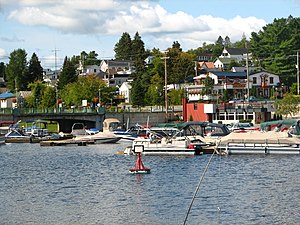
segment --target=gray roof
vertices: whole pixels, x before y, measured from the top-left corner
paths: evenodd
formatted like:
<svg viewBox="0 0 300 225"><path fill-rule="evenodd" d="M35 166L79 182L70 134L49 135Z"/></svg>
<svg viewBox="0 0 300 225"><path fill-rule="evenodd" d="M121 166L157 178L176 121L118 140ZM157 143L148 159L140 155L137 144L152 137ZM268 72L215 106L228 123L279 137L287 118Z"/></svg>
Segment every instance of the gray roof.
<svg viewBox="0 0 300 225"><path fill-rule="evenodd" d="M234 55L242 55L247 53L248 51L248 49L244 48L225 48L228 52L229 54Z"/></svg>
<svg viewBox="0 0 300 225"><path fill-rule="evenodd" d="M246 78L247 74L246 72L211 72L214 74L219 77L235 77Z"/></svg>

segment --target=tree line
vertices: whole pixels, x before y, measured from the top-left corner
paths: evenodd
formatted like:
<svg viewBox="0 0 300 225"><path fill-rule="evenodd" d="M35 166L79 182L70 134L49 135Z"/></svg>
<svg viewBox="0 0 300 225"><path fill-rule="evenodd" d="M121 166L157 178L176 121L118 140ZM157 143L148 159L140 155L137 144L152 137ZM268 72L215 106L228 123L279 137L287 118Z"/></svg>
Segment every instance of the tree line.
<svg viewBox="0 0 300 225"><path fill-rule="evenodd" d="M134 69L132 76L131 102L134 106L157 105L164 105L164 92L165 72L167 72L167 81L168 85L189 82L195 75L195 63L199 54L204 53L209 53L217 58L225 47L248 48L251 55L251 65L258 67L262 69L279 75L282 82L289 87L295 87L297 68L295 67L297 60L295 56L300 47L300 19L289 16L288 18L274 19L273 23L267 25L258 32L253 32L249 40L243 35L240 41L231 44L230 38L227 36L223 39L220 35L214 43L209 44L203 43L201 47L184 52L181 47L179 41L174 41L170 47L164 52L157 48L150 50L145 48L145 44L137 31L132 39L128 32L123 33L114 48L116 60L132 60ZM77 69L80 60L83 66L99 64L98 54L94 51L87 53L83 51L80 55L69 57L65 57L58 81L56 86L47 86L43 81L43 69L37 56L34 52L28 63L25 49L18 49L10 53L8 64L0 63L0 76L4 77L7 82L7 88L14 92L24 90L31 90L33 94L32 97L26 100L26 106L39 107L54 107L57 103L54 99L61 99L67 106L76 105L80 105L82 99L86 99L90 102L97 103L100 92L101 94L101 102L104 104L112 100L112 93L116 91L116 88L107 87L103 81L95 75L83 77L78 77L78 73ZM184 94L183 90L177 90L173 89L168 92L170 104L181 104L181 100ZM145 59L149 56L153 57L153 62L150 64L145 64ZM231 66L238 66L233 61ZM291 88L290 91L294 92L296 88Z"/></svg>

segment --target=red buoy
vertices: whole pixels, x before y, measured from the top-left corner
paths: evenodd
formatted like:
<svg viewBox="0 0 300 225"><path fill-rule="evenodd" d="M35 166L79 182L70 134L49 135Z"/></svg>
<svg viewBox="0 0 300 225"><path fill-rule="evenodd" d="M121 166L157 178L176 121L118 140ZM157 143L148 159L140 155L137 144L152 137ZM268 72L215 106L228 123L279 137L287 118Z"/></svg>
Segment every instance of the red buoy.
<svg viewBox="0 0 300 225"><path fill-rule="evenodd" d="M150 170L150 168L146 168L143 163L141 159L141 152L137 152L138 156L135 166L135 168L129 170L129 173L136 174L146 174L150 173L151 168Z"/></svg>

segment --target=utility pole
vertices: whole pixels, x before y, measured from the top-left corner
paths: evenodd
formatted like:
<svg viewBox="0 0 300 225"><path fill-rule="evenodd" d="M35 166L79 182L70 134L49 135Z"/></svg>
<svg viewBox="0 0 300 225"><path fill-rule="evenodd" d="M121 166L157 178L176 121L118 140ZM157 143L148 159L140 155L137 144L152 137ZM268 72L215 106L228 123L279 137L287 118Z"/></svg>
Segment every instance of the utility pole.
<svg viewBox="0 0 300 225"><path fill-rule="evenodd" d="M166 51L168 50L164 51L165 56L161 58L164 59L165 75L165 115L166 113L165 118L167 123L168 121L168 100L167 85L167 59L170 58L166 56L168 51Z"/></svg>
<svg viewBox="0 0 300 225"><path fill-rule="evenodd" d="M246 56L246 68L247 84L247 100L249 103L250 97L250 92L249 87L250 89L249 82L249 64L248 49L247 40L245 40Z"/></svg>
<svg viewBox="0 0 300 225"><path fill-rule="evenodd" d="M299 95L300 94L299 81L300 83L299 78L299 51L297 51L297 95Z"/></svg>

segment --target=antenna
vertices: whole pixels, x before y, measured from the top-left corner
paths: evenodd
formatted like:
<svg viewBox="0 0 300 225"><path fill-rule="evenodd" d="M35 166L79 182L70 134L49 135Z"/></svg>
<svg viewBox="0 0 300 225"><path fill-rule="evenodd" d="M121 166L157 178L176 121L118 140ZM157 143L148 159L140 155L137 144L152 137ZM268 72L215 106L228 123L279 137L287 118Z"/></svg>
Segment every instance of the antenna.
<svg viewBox="0 0 300 225"><path fill-rule="evenodd" d="M55 56L55 76L57 80L57 73L56 75L57 67L57 52L61 50L56 49L56 46L54 50L51 51L54 52Z"/></svg>
<svg viewBox="0 0 300 225"><path fill-rule="evenodd" d="M55 56L55 72L54 70L55 78L55 96L56 94L55 98L55 102L56 100L55 104L58 109L58 94L57 83L58 79L57 68L57 51L61 51L57 49L56 50L56 46L54 50L51 51L54 52Z"/></svg>

